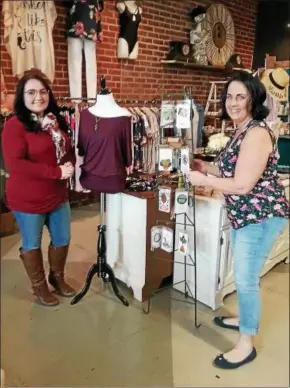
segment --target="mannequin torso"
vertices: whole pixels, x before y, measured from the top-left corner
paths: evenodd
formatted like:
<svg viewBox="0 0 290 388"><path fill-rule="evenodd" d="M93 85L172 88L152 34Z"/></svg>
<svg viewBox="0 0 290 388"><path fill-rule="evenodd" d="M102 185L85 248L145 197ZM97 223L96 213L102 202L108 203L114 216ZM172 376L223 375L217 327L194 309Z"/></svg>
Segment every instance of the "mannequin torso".
<svg viewBox="0 0 290 388"><path fill-rule="evenodd" d="M126 109L119 106L116 102L112 94L110 93L111 94L104 95L98 94L96 104L89 108L90 113L97 117L109 118L125 116L131 116L131 113Z"/></svg>
<svg viewBox="0 0 290 388"><path fill-rule="evenodd" d="M121 107L116 103L112 94L109 91L108 94L98 94L96 105L82 111L80 119L78 145L79 155L84 157L81 169L80 184L85 188L95 192L109 193L113 194L125 191L125 185L127 172L132 164L132 146L131 115L129 111Z"/></svg>
<svg viewBox="0 0 290 388"><path fill-rule="evenodd" d="M117 54L119 59L137 59L138 55L138 27L141 20L142 9L137 5L135 0L129 0L127 1L119 2L116 7L120 14L120 32L118 42L118 50Z"/></svg>

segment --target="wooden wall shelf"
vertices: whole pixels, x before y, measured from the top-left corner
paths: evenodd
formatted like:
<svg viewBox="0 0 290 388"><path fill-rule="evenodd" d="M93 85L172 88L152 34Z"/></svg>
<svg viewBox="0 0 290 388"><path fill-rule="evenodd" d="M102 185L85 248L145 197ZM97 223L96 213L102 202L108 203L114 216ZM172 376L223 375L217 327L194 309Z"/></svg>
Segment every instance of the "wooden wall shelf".
<svg viewBox="0 0 290 388"><path fill-rule="evenodd" d="M199 70L216 71L226 71L225 67L223 66L217 66L203 65L191 62L189 62L178 60L161 60L161 64L162 63L170 65L182 66L186 68L199 69Z"/></svg>

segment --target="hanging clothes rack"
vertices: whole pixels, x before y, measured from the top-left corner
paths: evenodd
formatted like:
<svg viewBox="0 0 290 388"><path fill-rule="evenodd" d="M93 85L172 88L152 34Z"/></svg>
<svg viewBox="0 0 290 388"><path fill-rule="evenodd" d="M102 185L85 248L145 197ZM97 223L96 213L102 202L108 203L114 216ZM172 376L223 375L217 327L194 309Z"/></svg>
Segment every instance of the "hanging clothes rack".
<svg viewBox="0 0 290 388"><path fill-rule="evenodd" d="M161 104L161 100L157 99L148 100L124 99L119 99L115 101L120 104L134 104L138 105L143 104L150 104L154 105ZM62 96L58 96L60 97L55 97L55 100L60 101L64 101L75 102L73 101L87 102L91 101L94 102L97 100L92 98L79 97L75 98L74 97Z"/></svg>

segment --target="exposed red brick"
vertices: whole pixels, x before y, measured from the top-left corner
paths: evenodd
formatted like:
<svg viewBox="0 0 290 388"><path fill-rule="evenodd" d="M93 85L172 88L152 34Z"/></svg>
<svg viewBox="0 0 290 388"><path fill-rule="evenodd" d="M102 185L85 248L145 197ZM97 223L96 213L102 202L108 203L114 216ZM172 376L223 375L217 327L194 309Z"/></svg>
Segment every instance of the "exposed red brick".
<svg viewBox="0 0 290 388"><path fill-rule="evenodd" d="M146 100L160 98L162 88L173 93L182 91L185 85L191 86L195 99L204 104L209 91L209 81L224 79L223 72L193 69L185 69L181 67L170 67L159 62L166 57L170 40L179 40L188 41L189 32L192 27L192 22L188 14L192 8L198 5L209 5L216 1L204 0L197 1L187 0L146 0L142 2L143 13L139 31L139 55L137 61L117 60L118 18L118 13L115 8L115 0L106 0L102 19L104 38L104 42L97 47L97 62L98 76L104 74L108 80L108 84L117 98L126 99L142 99ZM241 54L246 67L250 67L253 53L257 0L220 0L218 1L228 7L234 20L236 36L236 46L235 51ZM53 88L56 96L69 96L69 89L67 65L67 47L65 36L66 9L59 0L55 0L58 16L53 34L54 38L56 72ZM8 92L14 92L17 81L12 75L10 58L3 43L3 16L1 11L1 64ZM85 66L83 66L83 95L85 95Z"/></svg>

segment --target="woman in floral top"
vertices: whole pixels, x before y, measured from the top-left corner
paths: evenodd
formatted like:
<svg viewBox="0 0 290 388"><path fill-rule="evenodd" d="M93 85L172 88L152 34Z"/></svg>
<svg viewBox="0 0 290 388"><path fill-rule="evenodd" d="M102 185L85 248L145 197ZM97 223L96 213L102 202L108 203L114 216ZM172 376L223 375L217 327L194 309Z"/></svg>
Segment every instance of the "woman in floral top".
<svg viewBox="0 0 290 388"><path fill-rule="evenodd" d="M215 317L214 323L222 327L239 331L241 335L236 346L229 352L218 355L214 361L215 366L226 369L233 369L254 360L257 354L253 342L253 337L257 334L260 323L261 306L259 285L261 272L267 258L279 234L283 232L288 222L289 214L289 204L286 199L284 188L277 174L277 164L278 158L277 143L273 133L263 120L268 116L268 110L263 104L266 98L266 90L260 81L247 72L239 71L226 83L222 97L223 119L229 118L234 122L236 130L219 157L218 166L209 165L199 160L195 160L194 171L189 173L189 179L193 185L208 186L223 192L226 201L228 217L231 224L231 240L234 262L234 273L239 309L239 317L232 318L222 317Z"/></svg>

